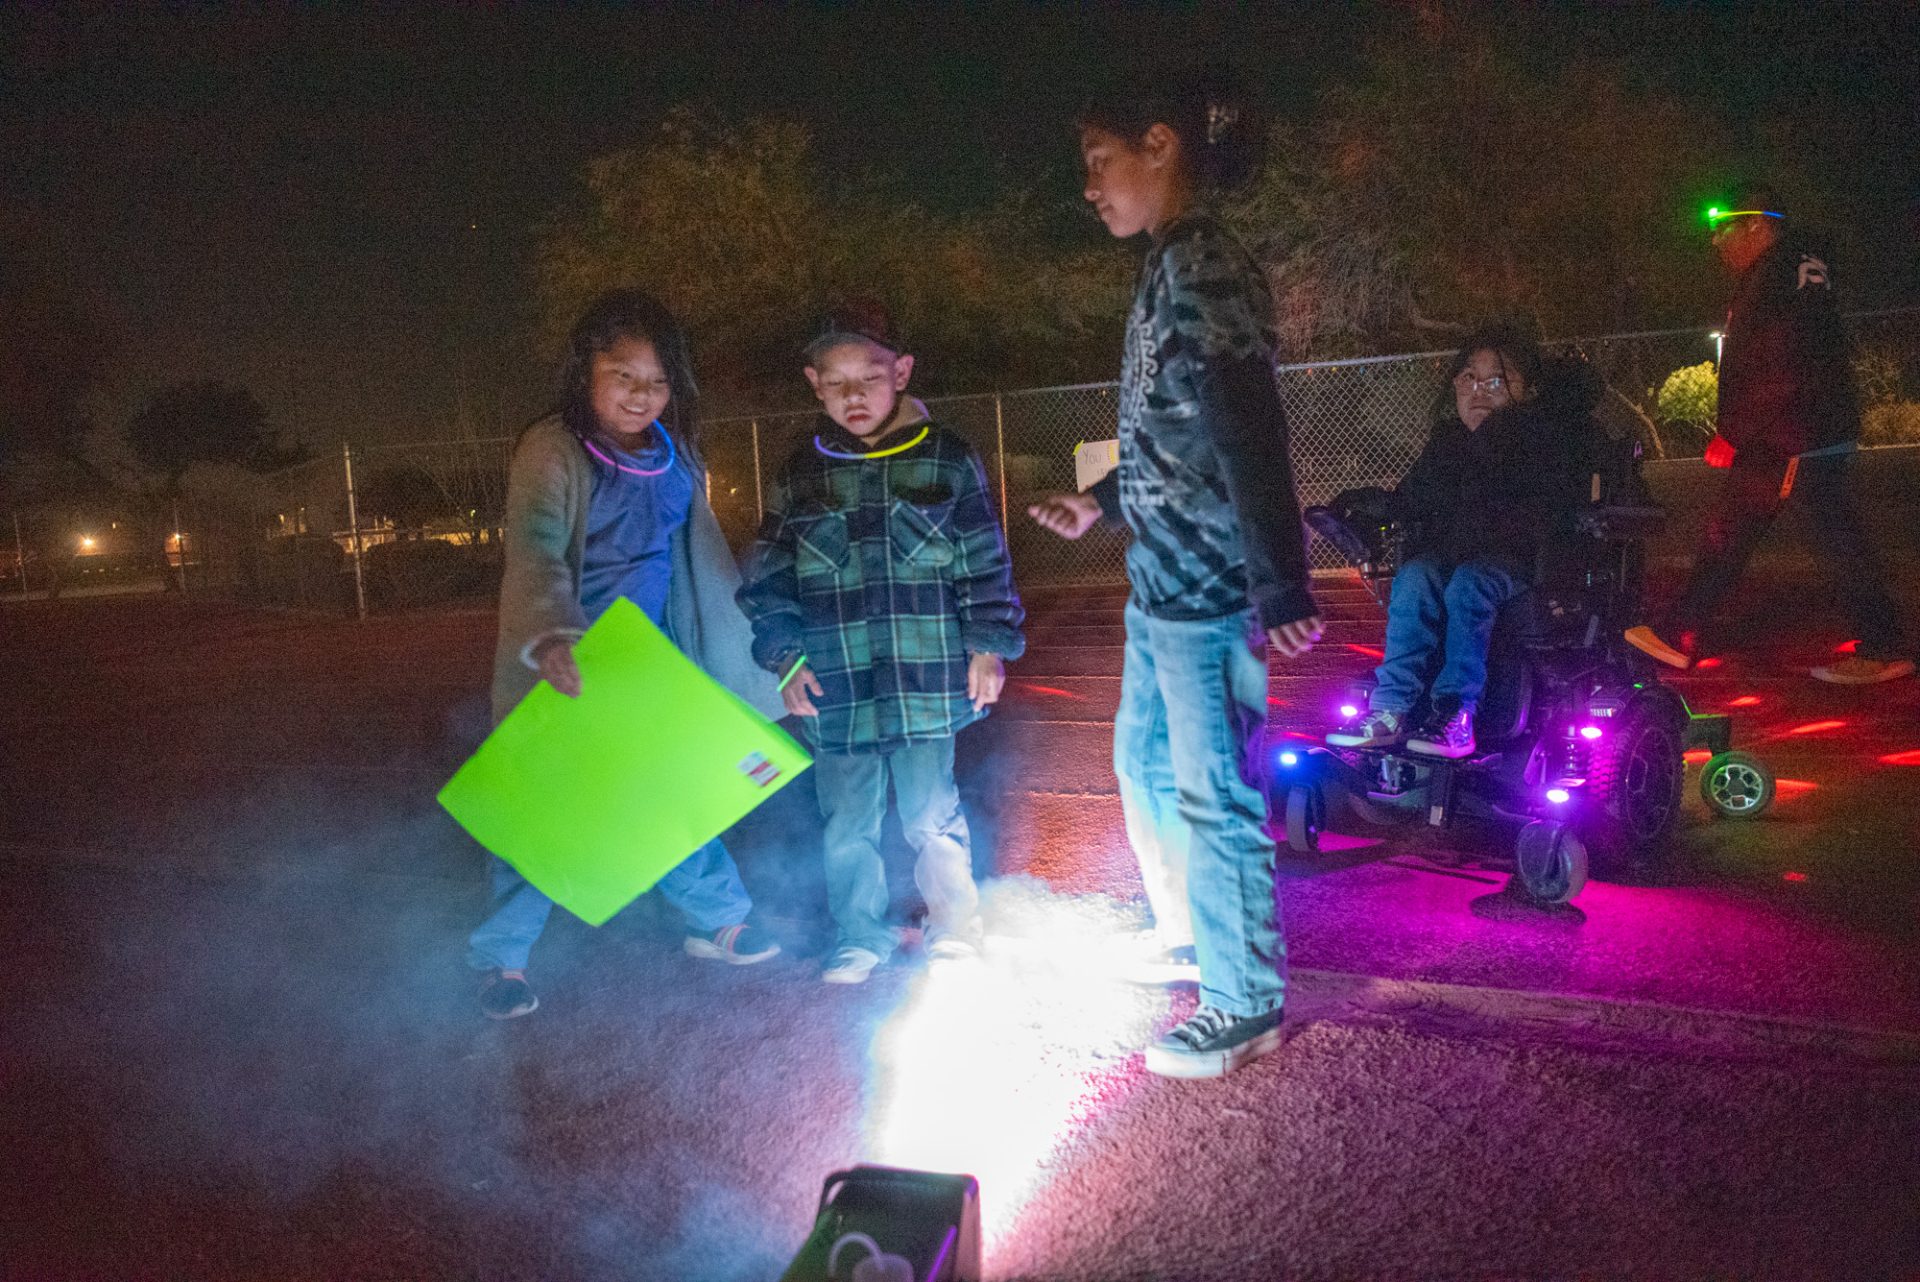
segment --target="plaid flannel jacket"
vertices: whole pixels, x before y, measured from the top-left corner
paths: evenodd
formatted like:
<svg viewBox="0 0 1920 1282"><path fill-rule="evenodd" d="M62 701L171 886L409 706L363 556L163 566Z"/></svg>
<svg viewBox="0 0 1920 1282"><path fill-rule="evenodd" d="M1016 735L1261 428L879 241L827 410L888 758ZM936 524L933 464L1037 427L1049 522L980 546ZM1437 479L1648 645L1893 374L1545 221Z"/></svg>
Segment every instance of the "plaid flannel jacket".
<svg viewBox="0 0 1920 1282"><path fill-rule="evenodd" d="M820 715L807 725L817 750L844 755L886 752L910 742L948 737L978 718L966 694L970 652L1017 658L1024 651L1023 610L1012 583L1010 561L976 452L958 435L932 424L925 439L907 451L879 459L838 459L821 453L811 436L799 444L775 480L738 597L755 630L754 658L782 675L803 652L824 693L813 698ZM817 440L838 453L859 454L863 444L822 416ZM911 439L918 428L905 428L888 439L889 446Z"/></svg>

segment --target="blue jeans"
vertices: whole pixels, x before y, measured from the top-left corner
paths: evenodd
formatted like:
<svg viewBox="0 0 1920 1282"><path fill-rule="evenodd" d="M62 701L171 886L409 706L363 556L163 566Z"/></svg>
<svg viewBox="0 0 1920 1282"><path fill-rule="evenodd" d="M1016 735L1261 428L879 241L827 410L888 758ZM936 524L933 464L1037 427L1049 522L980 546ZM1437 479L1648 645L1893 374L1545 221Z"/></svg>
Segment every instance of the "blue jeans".
<svg viewBox="0 0 1920 1282"><path fill-rule="evenodd" d="M1175 621L1152 618L1130 600L1126 609L1126 643L1120 704L1115 727L1114 762L1128 834L1162 938L1174 946L1192 939L1201 973L1201 1000L1241 1017L1280 1009L1285 990L1285 951L1275 884L1275 848L1265 829L1267 814L1263 791L1251 781L1266 714L1267 676L1264 639L1247 611L1212 620Z"/></svg>
<svg viewBox="0 0 1920 1282"><path fill-rule="evenodd" d="M972 877L970 835L954 780L954 737L915 742L886 753L854 755L821 752L814 760L814 780L824 818L825 873L830 907L837 926L836 947L858 947L885 959L894 951L898 936L885 920L890 900L880 843L890 776L905 839L916 852L915 880L928 908L928 936L955 935L972 940L979 934L978 892Z"/></svg>
<svg viewBox="0 0 1920 1282"><path fill-rule="evenodd" d="M1432 684L1432 702L1453 701L1469 712L1477 707L1486 687L1488 653L1497 614L1501 605L1528 590L1529 584L1509 558L1478 558L1455 564L1433 556L1418 556L1407 561L1395 574L1390 600L1384 659L1376 670L1376 686L1369 703L1372 709L1405 714L1418 702L1435 658L1444 646L1444 659Z"/></svg>
<svg viewBox="0 0 1920 1282"><path fill-rule="evenodd" d="M505 861L490 855L491 909L487 918L470 936L469 965L476 969L526 970L531 948L543 931L554 902ZM685 916L690 933L708 934L745 921L752 907L732 857L718 838L704 845L660 879L655 889Z"/></svg>

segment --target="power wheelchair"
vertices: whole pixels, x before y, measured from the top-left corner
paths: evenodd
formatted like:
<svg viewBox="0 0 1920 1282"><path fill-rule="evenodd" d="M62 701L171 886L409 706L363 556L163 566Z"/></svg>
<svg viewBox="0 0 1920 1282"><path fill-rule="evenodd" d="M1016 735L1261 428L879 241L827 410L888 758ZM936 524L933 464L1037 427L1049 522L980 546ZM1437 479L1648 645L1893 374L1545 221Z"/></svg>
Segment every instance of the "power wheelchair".
<svg viewBox="0 0 1920 1282"><path fill-rule="evenodd" d="M1638 617L1646 543L1663 521L1640 479L1639 450L1633 443L1596 442L1589 502L1569 528L1542 538L1532 588L1501 607L1490 646L1487 689L1475 716L1476 752L1456 761L1411 752L1404 745L1355 749L1280 743L1269 755L1269 801L1291 851L1318 852L1333 799L1370 824L1419 823L1446 828L1459 812L1520 822L1514 849L1519 889L1537 904L1563 904L1581 891L1591 870L1603 873L1659 860L1682 811L1686 752L1703 748L1712 754L1701 777L1701 795L1716 814L1737 819L1757 816L1772 802L1773 777L1761 760L1732 750L1729 716L1693 713L1679 693L1661 683L1659 666L1620 639L1623 629ZM1304 513L1309 526L1354 564L1376 600L1381 600L1413 532L1385 490L1350 490ZM1372 675L1350 688L1339 711L1344 719L1365 708Z"/></svg>

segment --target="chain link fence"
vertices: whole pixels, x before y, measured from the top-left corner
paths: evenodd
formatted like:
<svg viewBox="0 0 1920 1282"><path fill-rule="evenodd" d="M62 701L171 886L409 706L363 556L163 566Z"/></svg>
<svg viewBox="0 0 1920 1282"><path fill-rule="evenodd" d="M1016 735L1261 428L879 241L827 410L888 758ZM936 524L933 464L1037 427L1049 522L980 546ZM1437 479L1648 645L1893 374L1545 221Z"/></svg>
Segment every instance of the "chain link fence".
<svg viewBox="0 0 1920 1282"><path fill-rule="evenodd" d="M266 603L305 609L366 612L490 595L500 573L507 470L513 438L466 438L356 448L263 477L246 502L201 503L185 514L186 584L228 585ZM1076 488L1076 449L1117 434L1116 386L1110 383L944 398L928 403L936 419L963 435L977 450L1007 530L1017 579L1024 586L1123 583L1124 532L1104 525L1077 542L1058 540L1026 520L1025 508L1039 496ZM1303 504L1322 502L1344 488L1396 483L1423 444L1450 352L1436 352L1284 365L1276 373L1289 418L1296 485ZM1586 355L1605 383L1600 416L1610 431L1639 440L1649 458L1697 457L1712 434L1712 378L1718 351L1714 332L1691 329L1608 336L1569 344ZM778 472L795 449L807 448L816 421L812 411L707 419L702 428L712 506L735 547L751 538ZM1850 317L1869 444L1920 442L1920 307ZM1331 549L1316 545L1310 554L1316 568L1340 566Z"/></svg>

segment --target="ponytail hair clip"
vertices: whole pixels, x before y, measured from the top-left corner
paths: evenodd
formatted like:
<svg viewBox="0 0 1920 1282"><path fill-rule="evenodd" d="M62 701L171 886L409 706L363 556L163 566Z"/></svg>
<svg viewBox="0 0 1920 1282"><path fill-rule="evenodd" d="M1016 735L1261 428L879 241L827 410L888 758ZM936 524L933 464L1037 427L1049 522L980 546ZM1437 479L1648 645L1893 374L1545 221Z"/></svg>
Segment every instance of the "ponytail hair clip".
<svg viewBox="0 0 1920 1282"><path fill-rule="evenodd" d="M1207 105L1206 142L1211 146L1219 144L1240 118L1241 113L1239 107L1230 104L1214 102Z"/></svg>

